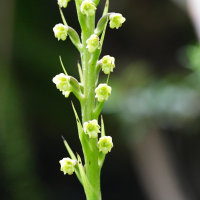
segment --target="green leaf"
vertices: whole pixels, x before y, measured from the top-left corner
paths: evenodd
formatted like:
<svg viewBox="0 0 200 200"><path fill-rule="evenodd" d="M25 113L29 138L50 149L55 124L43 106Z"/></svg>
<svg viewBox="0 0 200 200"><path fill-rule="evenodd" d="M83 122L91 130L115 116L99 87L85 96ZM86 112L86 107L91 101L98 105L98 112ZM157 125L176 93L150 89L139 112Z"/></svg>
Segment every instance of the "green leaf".
<svg viewBox="0 0 200 200"><path fill-rule="evenodd" d="M83 96L81 92L80 86L78 81L73 77L69 76L69 82L71 89L74 94L79 100L80 102L82 100Z"/></svg>
<svg viewBox="0 0 200 200"><path fill-rule="evenodd" d="M68 25L66 21L61 8L59 7L60 12L63 23L65 26L69 26Z"/></svg>

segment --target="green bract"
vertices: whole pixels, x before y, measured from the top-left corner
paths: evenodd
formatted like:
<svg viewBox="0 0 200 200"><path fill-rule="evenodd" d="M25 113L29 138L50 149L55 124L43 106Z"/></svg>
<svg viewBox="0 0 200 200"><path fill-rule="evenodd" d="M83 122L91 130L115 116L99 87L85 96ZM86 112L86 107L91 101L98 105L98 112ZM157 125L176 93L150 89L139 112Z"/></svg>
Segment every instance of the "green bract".
<svg viewBox="0 0 200 200"><path fill-rule="evenodd" d="M93 34L92 34L89 39L88 38L86 42L87 44L86 48L88 48L88 50L90 53L94 53L94 52L98 47L99 49L100 44L99 37L97 35Z"/></svg>
<svg viewBox="0 0 200 200"><path fill-rule="evenodd" d="M89 16L93 16L95 13L96 8L94 2L90 0L84 0L81 5L80 9L83 15L84 14L88 16L89 14Z"/></svg>
<svg viewBox="0 0 200 200"><path fill-rule="evenodd" d="M106 74L110 74L108 73L113 72L113 68L115 67L115 58L108 55L106 57L105 55L102 59L102 71Z"/></svg>
<svg viewBox="0 0 200 200"><path fill-rule="evenodd" d="M108 100L108 98L111 94L111 87L106 84L99 84L99 86L95 89L95 93L96 93L95 97L98 98L98 101L101 102L105 100Z"/></svg>
<svg viewBox="0 0 200 200"><path fill-rule="evenodd" d="M117 28L117 29L122 26L122 23L124 23L126 19L120 14L116 13L114 13L110 15L110 28L113 28L111 29L116 28Z"/></svg>
<svg viewBox="0 0 200 200"><path fill-rule="evenodd" d="M99 149L99 151L101 151L105 154L106 154L111 151L112 147L113 147L112 138L113 137L108 136L104 136L100 138L97 145Z"/></svg>
<svg viewBox="0 0 200 200"><path fill-rule="evenodd" d="M100 126L98 124L97 120L94 119L94 120L86 122L83 124L84 132L89 135L90 139L92 136L92 138L96 138L98 134L99 132L100 134Z"/></svg>
<svg viewBox="0 0 200 200"><path fill-rule="evenodd" d="M53 81L56 85L57 89L60 89L58 90L62 91L63 95L66 97L68 97L71 91L70 85L69 82L69 76L64 75L66 74L61 73L60 74L55 76L53 79Z"/></svg>
<svg viewBox="0 0 200 200"><path fill-rule="evenodd" d="M66 8L67 6L69 1L72 1L70 0L58 0L58 4L61 8L62 7Z"/></svg>
<svg viewBox="0 0 200 200"><path fill-rule="evenodd" d="M59 41L60 39L64 41L65 40L66 40L67 35L68 27L60 23L56 25L55 26L53 29L56 39L57 37Z"/></svg>
<svg viewBox="0 0 200 200"><path fill-rule="evenodd" d="M59 161L59 162L61 166L61 171L63 171L65 175L66 174L69 173L67 174L72 175L74 171L74 167L76 163L76 161L69 158L63 158L63 159Z"/></svg>

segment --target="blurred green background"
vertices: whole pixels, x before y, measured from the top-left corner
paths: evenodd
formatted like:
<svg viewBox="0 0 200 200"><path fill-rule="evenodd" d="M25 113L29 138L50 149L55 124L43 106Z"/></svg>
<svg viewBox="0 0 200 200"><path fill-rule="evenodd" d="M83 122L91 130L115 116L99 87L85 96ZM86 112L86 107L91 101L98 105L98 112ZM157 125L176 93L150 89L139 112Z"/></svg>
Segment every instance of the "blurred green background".
<svg viewBox="0 0 200 200"><path fill-rule="evenodd" d="M102 55L110 55L116 57L116 67L110 78L110 85L112 89L112 94L103 111L106 133L113 137L114 147L111 153L107 155L102 172L102 194L104 200L114 199L119 200L125 199L144 200L167 200L200 199L200 110L200 49L192 22L187 11L187 5L182 1L156 0L110 0L110 11L122 13L127 20L119 30L107 29ZM65 42L55 40L52 29L54 25L61 22L60 16L56 0L31 1L17 0L8 0L0 3L0 144L0 200L54 200L63 199L76 200L85 199L84 192L75 175L71 176L65 176L60 171L59 160L68 155L61 138L61 134L65 137L72 149L83 157L78 137L75 119L71 105L72 100L80 114L80 105L73 95L65 99L53 84L52 79L55 75L63 71L58 60L60 55L69 74L78 79L77 62L80 58L78 53L68 38ZM68 24L80 34L80 29L73 0L64 11ZM97 20L102 15L103 7L106 1L102 0L97 10ZM100 81L105 81L106 76L101 73Z"/></svg>

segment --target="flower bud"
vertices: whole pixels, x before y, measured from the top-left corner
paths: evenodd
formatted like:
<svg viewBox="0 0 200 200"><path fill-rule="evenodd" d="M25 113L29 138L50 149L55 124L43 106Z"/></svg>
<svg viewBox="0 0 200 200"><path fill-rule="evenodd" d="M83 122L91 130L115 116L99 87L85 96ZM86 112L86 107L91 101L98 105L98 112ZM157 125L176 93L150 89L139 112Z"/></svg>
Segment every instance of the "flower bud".
<svg viewBox="0 0 200 200"><path fill-rule="evenodd" d="M69 1L72 1L70 0L58 0L58 4L60 8L61 7L62 9L62 7L66 8L68 4Z"/></svg>
<svg viewBox="0 0 200 200"><path fill-rule="evenodd" d="M65 75L66 74L61 73L60 74L55 76L53 79L53 81L56 85L57 89L60 89L58 90L62 91L63 95L66 97L68 97L71 91L70 85L69 82L70 77Z"/></svg>
<svg viewBox="0 0 200 200"><path fill-rule="evenodd" d="M86 48L88 48L88 50L90 53L94 53L95 51L100 45L99 37L97 35L93 34L92 34L88 40L86 41L87 45Z"/></svg>
<svg viewBox="0 0 200 200"><path fill-rule="evenodd" d="M115 58L114 57L110 57L109 55L105 56L104 56L102 60L102 71L106 74L110 74L108 73L113 72L113 68L115 67Z"/></svg>
<svg viewBox="0 0 200 200"><path fill-rule="evenodd" d="M66 174L69 173L67 174L72 175L74 171L74 167L76 163L76 161L69 158L63 158L63 159L59 161L59 162L61 166L61 171L63 171L65 175Z"/></svg>
<svg viewBox="0 0 200 200"><path fill-rule="evenodd" d="M113 146L112 139L112 137L108 136L104 136L100 138L97 144L97 147L100 149L98 150L103 152L103 154L106 154L111 151L111 150Z"/></svg>
<svg viewBox="0 0 200 200"><path fill-rule="evenodd" d="M89 14L89 16L93 16L95 14L95 10L98 8L95 7L95 3L93 1L89 0L84 0L81 5L80 9L83 15L84 14L88 16Z"/></svg>
<svg viewBox="0 0 200 200"><path fill-rule="evenodd" d="M55 27L53 29L56 39L57 37L59 41L60 39L64 41L65 40L66 40L67 35L68 27L60 23L60 24L55 25Z"/></svg>
<svg viewBox="0 0 200 200"><path fill-rule="evenodd" d="M97 120L94 119L94 120L86 122L83 124L84 132L89 135L90 139L92 136L92 138L96 138L98 134L99 132L100 134L100 126L98 124Z"/></svg>
<svg viewBox="0 0 200 200"><path fill-rule="evenodd" d="M110 28L113 28L111 29L116 28L117 28L117 29L122 26L122 23L124 23L126 19L120 14L116 13L114 13L110 15Z"/></svg>
<svg viewBox="0 0 200 200"><path fill-rule="evenodd" d="M95 89L95 93L96 93L95 97L98 98L98 101L101 102L108 99L108 98L111 94L111 87L106 84L99 84L99 86Z"/></svg>

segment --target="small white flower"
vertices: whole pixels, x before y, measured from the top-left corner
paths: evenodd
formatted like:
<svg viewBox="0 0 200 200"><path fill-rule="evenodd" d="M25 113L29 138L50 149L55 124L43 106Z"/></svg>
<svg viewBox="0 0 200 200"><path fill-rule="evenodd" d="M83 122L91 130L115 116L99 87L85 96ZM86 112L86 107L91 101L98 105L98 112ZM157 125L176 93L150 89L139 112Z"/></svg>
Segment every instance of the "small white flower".
<svg viewBox="0 0 200 200"><path fill-rule="evenodd" d="M110 15L110 28L113 28L111 29L116 28L117 29L122 26L122 22L123 24L126 20L121 14L117 13L114 13Z"/></svg>
<svg viewBox="0 0 200 200"><path fill-rule="evenodd" d="M100 138L98 142L97 146L99 149L99 151L101 151L105 154L106 154L111 151L112 147L113 147L112 138L113 137L108 136L104 136Z"/></svg>
<svg viewBox="0 0 200 200"><path fill-rule="evenodd" d="M100 126L98 124L97 120L94 119L94 120L86 122L83 124L84 132L89 135L90 139L92 136L92 138L96 138L98 134L99 132L100 134Z"/></svg>
<svg viewBox="0 0 200 200"><path fill-rule="evenodd" d="M105 55L102 59L102 71L106 74L110 74L108 73L113 72L113 68L115 68L115 58L108 55L106 57Z"/></svg>
<svg viewBox="0 0 200 200"><path fill-rule="evenodd" d="M53 29L55 37L58 38L59 41L60 39L64 41L65 40L66 40L67 35L68 27L60 23L60 24L55 25L55 27Z"/></svg>
<svg viewBox="0 0 200 200"><path fill-rule="evenodd" d="M94 53L97 48L99 48L100 44L99 37L97 35L93 34L92 34L88 40L86 42L87 44L86 48L88 48L88 50L90 53Z"/></svg>
<svg viewBox="0 0 200 200"><path fill-rule="evenodd" d="M66 174L69 173L67 174L72 175L74 171L74 167L77 161L73 160L69 158L63 158L63 159L59 161L59 162L61 166L61 171L63 171L65 175Z"/></svg>
<svg viewBox="0 0 200 200"><path fill-rule="evenodd" d="M95 3L93 1L89 0L84 0L81 5L80 9L83 15L84 14L88 16L89 14L89 16L93 16L95 14L95 10L98 8L95 7Z"/></svg>
<svg viewBox="0 0 200 200"><path fill-rule="evenodd" d="M64 75L66 74L61 73L60 74L55 76L53 79L53 81L56 85L57 89L59 89L65 97L68 97L71 91L70 85L69 82L69 76Z"/></svg>
<svg viewBox="0 0 200 200"><path fill-rule="evenodd" d="M70 0L58 0L58 4L62 9L62 7L66 8L68 4L69 1L72 1Z"/></svg>
<svg viewBox="0 0 200 200"><path fill-rule="evenodd" d="M95 93L96 93L95 97L96 99L97 97L99 102L103 102L104 100L108 100L108 98L111 94L111 90L112 88L106 84L99 84L99 86L95 89Z"/></svg>

